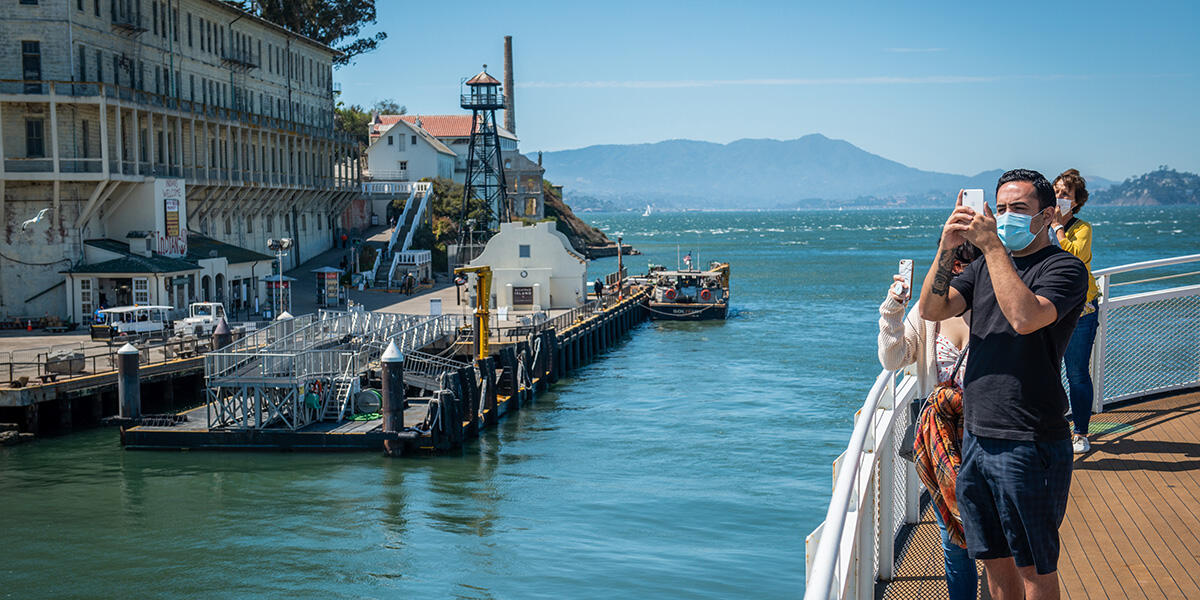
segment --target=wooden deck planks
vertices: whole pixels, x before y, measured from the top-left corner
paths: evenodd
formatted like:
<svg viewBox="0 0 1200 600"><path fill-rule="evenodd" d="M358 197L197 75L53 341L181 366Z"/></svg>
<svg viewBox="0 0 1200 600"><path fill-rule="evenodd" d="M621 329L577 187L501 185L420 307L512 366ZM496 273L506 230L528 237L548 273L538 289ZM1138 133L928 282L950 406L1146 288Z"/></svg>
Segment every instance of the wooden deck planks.
<svg viewBox="0 0 1200 600"><path fill-rule="evenodd" d="M1062 549L1059 565L1060 586L1065 599L1200 598L1200 394L1195 392L1147 401L1094 416L1093 424L1112 424L1109 432L1092 436L1092 451L1076 458L1067 516L1060 530ZM942 573L937 528L930 522L917 526L897 569L899 585L879 586L877 597L900 598L945 597L945 584L937 585Z"/></svg>

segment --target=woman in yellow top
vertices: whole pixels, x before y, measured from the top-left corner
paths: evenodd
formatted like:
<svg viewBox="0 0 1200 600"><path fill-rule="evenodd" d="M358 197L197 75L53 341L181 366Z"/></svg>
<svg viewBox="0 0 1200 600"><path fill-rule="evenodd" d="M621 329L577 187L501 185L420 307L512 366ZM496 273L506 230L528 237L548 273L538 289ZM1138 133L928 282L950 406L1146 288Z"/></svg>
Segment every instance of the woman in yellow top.
<svg viewBox="0 0 1200 600"><path fill-rule="evenodd" d="M1097 328L1096 299L1099 291L1091 272L1092 250L1092 226L1076 216L1089 199L1085 181L1077 169L1069 169L1058 176L1053 183L1058 201L1051 227L1052 235L1056 237L1058 245L1083 261L1089 272L1087 293L1085 306L1066 350L1064 359L1069 388L1070 403L1074 427L1073 448L1076 453L1083 453L1091 450L1088 438L1088 424L1091 416L1094 392L1089 370L1089 362Z"/></svg>

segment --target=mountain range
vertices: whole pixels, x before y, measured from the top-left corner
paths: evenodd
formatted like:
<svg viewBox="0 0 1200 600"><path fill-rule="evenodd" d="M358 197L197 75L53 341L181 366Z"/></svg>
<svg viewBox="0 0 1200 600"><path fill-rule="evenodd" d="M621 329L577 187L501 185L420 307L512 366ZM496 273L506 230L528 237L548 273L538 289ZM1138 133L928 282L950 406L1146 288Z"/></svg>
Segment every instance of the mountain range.
<svg viewBox="0 0 1200 600"><path fill-rule="evenodd" d="M671 140L648 144L604 145L542 153L547 178L565 187L569 202L578 208L586 208L580 202L615 208L637 208L648 203L665 208L780 208L871 205L937 206L962 188L993 189L1002 169L987 171L970 176L922 170L870 153L848 142L813 134L792 140L744 139L725 144L690 140ZM1104 189L1114 182L1086 174L1090 189Z"/></svg>

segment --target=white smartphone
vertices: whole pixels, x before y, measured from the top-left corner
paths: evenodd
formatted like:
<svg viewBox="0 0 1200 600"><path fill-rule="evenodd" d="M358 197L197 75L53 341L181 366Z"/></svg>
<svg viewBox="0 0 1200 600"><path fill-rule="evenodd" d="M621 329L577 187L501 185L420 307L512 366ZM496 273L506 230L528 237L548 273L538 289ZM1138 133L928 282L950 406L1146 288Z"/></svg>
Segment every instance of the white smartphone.
<svg viewBox="0 0 1200 600"><path fill-rule="evenodd" d="M969 207L977 214L983 214L985 201L983 189L964 189L962 197L962 205Z"/></svg>
<svg viewBox="0 0 1200 600"><path fill-rule="evenodd" d="M904 281L898 281L893 284L893 291L898 295L905 295L905 291L908 290L908 296L911 296L913 272L913 261L910 259L903 259L899 261L898 272Z"/></svg>

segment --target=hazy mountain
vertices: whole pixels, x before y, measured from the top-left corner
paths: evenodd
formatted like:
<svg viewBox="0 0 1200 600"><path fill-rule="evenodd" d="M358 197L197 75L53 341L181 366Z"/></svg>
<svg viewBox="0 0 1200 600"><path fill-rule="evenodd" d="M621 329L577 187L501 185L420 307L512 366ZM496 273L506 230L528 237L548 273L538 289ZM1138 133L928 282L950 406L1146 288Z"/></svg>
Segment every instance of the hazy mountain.
<svg viewBox="0 0 1200 600"><path fill-rule="evenodd" d="M1101 204L1130 205L1165 205L1200 204L1200 176L1187 172L1180 172L1163 166L1156 170L1139 176L1130 178L1121 183L1092 195L1090 201Z"/></svg>
<svg viewBox="0 0 1200 600"><path fill-rule="evenodd" d="M609 201L618 206L635 207L648 202L663 206L706 208L771 208L796 206L894 204L918 205L942 203L946 196L964 187L994 188L1000 169L969 176L916 169L860 149L848 142L814 134L793 140L745 139L725 144L687 140L672 140L649 144L591 146L578 149L542 153L547 178L566 187L568 198L576 194ZM1107 180L1089 177L1089 188L1101 188Z"/></svg>

